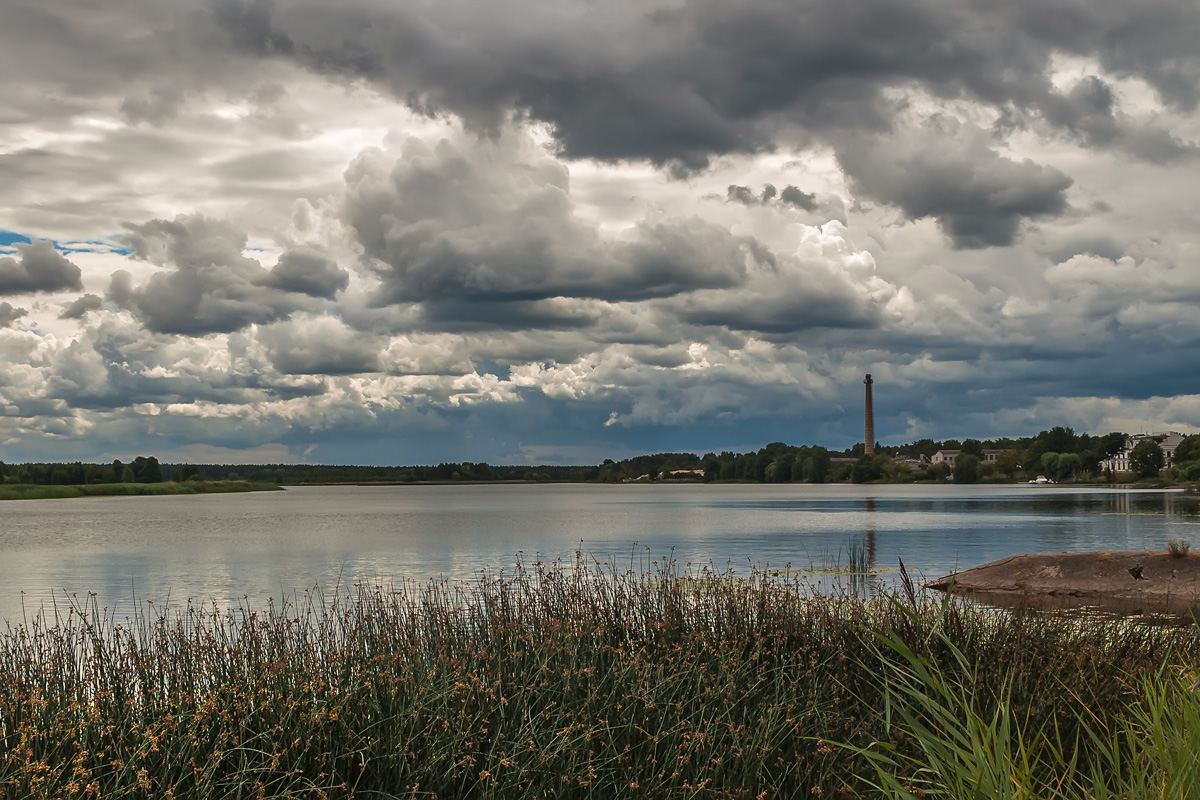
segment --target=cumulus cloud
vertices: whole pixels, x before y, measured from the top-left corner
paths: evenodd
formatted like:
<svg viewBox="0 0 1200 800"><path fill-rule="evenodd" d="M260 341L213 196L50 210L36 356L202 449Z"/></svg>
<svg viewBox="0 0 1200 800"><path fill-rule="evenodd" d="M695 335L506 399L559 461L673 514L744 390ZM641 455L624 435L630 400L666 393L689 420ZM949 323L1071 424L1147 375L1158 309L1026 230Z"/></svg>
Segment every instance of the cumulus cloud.
<svg viewBox="0 0 1200 800"><path fill-rule="evenodd" d="M744 287L738 292L697 291L672 303L674 310L687 322L774 334L791 333L818 328L877 328L892 316L912 312L912 298L909 292L876 276L874 258L868 252L856 252L847 244L845 227L834 220L820 229L809 228L797 253L778 258L772 268L753 271Z"/></svg>
<svg viewBox="0 0 1200 800"><path fill-rule="evenodd" d="M363 0L333 6L315 2L279 5L243 0L223 0L215 14L233 46L247 52L288 56L327 74L372 80L419 109L452 112L485 129L498 129L514 107L552 126L568 155L612 160L639 158L695 169L717 154L766 148L781 120L818 135L836 136L850 128L886 130L891 113L886 92L916 82L938 97L965 97L1000 109L1019 108L1070 128L1077 119L1062 113L1063 97L1049 80L1049 65L1055 52L1094 57L1105 69L1146 80L1165 101L1183 108L1195 107L1200 63L1192 43L1200 29L1200 12L1182 0L1154 0L1135 9L1092 4L1046 8L1041 4L934 0L821 0L799 8L769 0L733 4L712 0L647 6L619 1L585 12L574 3L531 4L517 0L492 4L485 11L465 0L419 6Z"/></svg>
<svg viewBox="0 0 1200 800"><path fill-rule="evenodd" d="M302 247L289 250L281 255L278 262L271 270L272 284L277 288L287 291L305 294L310 296L332 300L337 293L345 289L349 282L349 273L327 255L311 248Z"/></svg>
<svg viewBox="0 0 1200 800"><path fill-rule="evenodd" d="M103 300L97 295L88 293L78 298L67 306L60 315L60 319L83 319L89 312L99 310L103 308Z"/></svg>
<svg viewBox="0 0 1200 800"><path fill-rule="evenodd" d="M234 452L319 453L387 461L569 451L562 443L585 441L592 452L807 440L842 445L857 438L862 371L876 375L880 431L946 435L1020 434L1041 423L1091 426L1136 419L1200 425L1193 404L1161 405L1146 399L1195 392L1188 382L1200 367L1194 232L1200 9L1185 0L1148 0L1135 6L946 0L591 2L315 0L115 0L102 4L13 0L2 4L0 217L0 383L0 442L29 458L89 456L84 442L153 442L182 453L199 441ZM87 244L115 241L120 220L133 220L119 250Z"/></svg>
<svg viewBox="0 0 1200 800"><path fill-rule="evenodd" d="M79 268L56 250L52 242L43 240L27 244L16 242L15 246L20 256L20 260L9 257L0 257L0 295L9 295L70 290L81 291L83 287Z"/></svg>
<svg viewBox="0 0 1200 800"><path fill-rule="evenodd" d="M0 328L5 328L9 327L17 320L27 315L28 311L23 308L14 308L9 302L0 302Z"/></svg>
<svg viewBox="0 0 1200 800"><path fill-rule="evenodd" d="M377 150L365 152L347 171L347 196L344 214L381 280L378 303L427 303L435 312L490 313L477 306L487 303L525 304L560 297L636 300L669 296L700 288L731 288L741 283L750 264L769 257L757 242L697 218L644 221L617 237L606 237L574 212L566 165L542 152L527 137L512 134L493 144L483 143L467 148L445 139L433 147L411 139L397 158Z"/></svg>
<svg viewBox="0 0 1200 800"><path fill-rule="evenodd" d="M120 307L131 311L150 331L196 335L232 332L253 324L264 324L287 318L293 311L314 306L313 300L330 298L348 284L348 274L328 258L306 247L285 251L271 271L244 254L248 236L228 222L195 215L130 226L126 240L135 258L175 269L154 274L143 284L135 287L131 274L124 270L114 273L106 296Z"/></svg>
<svg viewBox="0 0 1200 800"><path fill-rule="evenodd" d="M1121 111L1119 98L1110 83L1095 75L1087 75L1080 79L1065 93L1051 97L1042 103L1041 113L1048 122L1074 133L1086 145L1101 148L1120 148L1148 162L1167 163L1198 154L1196 146L1182 141L1160 126L1152 124L1140 124Z"/></svg>
<svg viewBox="0 0 1200 800"><path fill-rule="evenodd" d="M617 233L603 233L576 212L566 166L525 137L509 131L498 141L470 146L446 138L435 146L410 139L397 157L374 149L363 154L348 171L344 215L381 282L374 303L418 308L410 324L445 330L540 328L588 328L596 338L629 341L631 316L654 319L662 338L685 324L781 333L819 328L876 327L886 315L883 309L899 296L900 288L875 275L872 257L849 246L845 227L834 221L823 231L809 227L798 254L780 253L753 237L696 217L644 219ZM729 196L737 198L743 189L757 207L780 204L775 187L769 184L757 193L732 185ZM803 194L790 185L785 193Z"/></svg>
<svg viewBox="0 0 1200 800"><path fill-rule="evenodd" d="M307 375L345 375L382 371L381 351L383 344L377 337L366 336L329 317L322 317L274 324L260 329L258 339L265 347L273 365L280 373Z"/></svg>
<svg viewBox="0 0 1200 800"><path fill-rule="evenodd" d="M869 196L900 207L911 220L933 216L958 249L1012 245L1023 219L1059 215L1068 209L1066 193L1073 180L1056 169L1025 160L1020 162L1004 157L988 145L984 131L968 129L950 120L923 131L907 131L887 139L851 140L838 147L839 160L854 179L855 185Z"/></svg>
<svg viewBox="0 0 1200 800"><path fill-rule="evenodd" d="M749 207L769 205L773 202L795 207L807 211L815 211L818 207L817 199L815 193L807 193L792 185L787 185L781 192L772 184L768 183L764 185L760 193L756 194L749 186L730 185L727 190L727 201L741 204Z"/></svg>

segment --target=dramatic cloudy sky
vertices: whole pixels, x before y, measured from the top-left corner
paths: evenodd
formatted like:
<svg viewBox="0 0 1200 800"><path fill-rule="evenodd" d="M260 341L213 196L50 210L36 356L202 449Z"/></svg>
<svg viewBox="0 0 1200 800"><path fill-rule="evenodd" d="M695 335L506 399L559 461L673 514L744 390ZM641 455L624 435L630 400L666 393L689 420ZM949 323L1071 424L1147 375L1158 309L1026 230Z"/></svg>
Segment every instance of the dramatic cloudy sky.
<svg viewBox="0 0 1200 800"><path fill-rule="evenodd" d="M578 463L665 449L747 449L775 440L843 447L861 439L862 373L874 373L880 440L1026 434L1060 423L1084 431L1200 430L1200 5L1193 0L167 0L3 0L0 24L0 460L101 459L154 453L164 460L424 463L451 460Z"/></svg>

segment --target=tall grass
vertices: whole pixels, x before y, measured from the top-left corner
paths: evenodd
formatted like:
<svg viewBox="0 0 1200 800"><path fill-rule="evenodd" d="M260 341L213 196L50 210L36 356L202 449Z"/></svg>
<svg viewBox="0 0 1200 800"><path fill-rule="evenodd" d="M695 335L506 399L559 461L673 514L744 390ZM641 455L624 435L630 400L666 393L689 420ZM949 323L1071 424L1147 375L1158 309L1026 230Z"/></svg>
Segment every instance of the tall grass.
<svg viewBox="0 0 1200 800"><path fill-rule="evenodd" d="M1019 743L1038 764L1054 742L1124 741L1121 724L1148 702L1138 688L1198 640L1192 628L1156 629L1118 621L1066 620L996 612L922 598L910 586L899 597L813 596L800 580L714 574L680 575L671 562L650 573L603 568L580 559L573 564L536 564L474 582L372 587L328 598L315 593L263 609L187 607L115 622L86 601L26 619L0 636L0 792L9 797L665 797L720 798L878 796L881 775L897 775L900 791L914 780L937 781L923 771L926 753L900 708L946 732L948 721L928 716L904 682L921 663L949 689L946 708L969 708L984 721L1016 713L1029 731L1055 731L1059 739ZM1132 771L1082 747L1076 772Z"/></svg>
<svg viewBox="0 0 1200 800"><path fill-rule="evenodd" d="M1043 719L1030 714L1028 705L1014 701L1013 687L1005 680L995 704L981 699L979 670L943 630L934 634L951 656L949 670L892 633L879 635L880 652L900 657L895 661L884 660L874 682L883 689L884 703L873 713L888 735L868 748L847 748L870 759L877 775L873 787L882 798L987 798L991 800L1184 800L1200 796L1200 697L1196 695L1197 682L1173 670L1162 669L1129 680L1130 701L1121 714L1080 701L1067 715ZM1061 686L1060 694L1079 696L1078 687Z"/></svg>

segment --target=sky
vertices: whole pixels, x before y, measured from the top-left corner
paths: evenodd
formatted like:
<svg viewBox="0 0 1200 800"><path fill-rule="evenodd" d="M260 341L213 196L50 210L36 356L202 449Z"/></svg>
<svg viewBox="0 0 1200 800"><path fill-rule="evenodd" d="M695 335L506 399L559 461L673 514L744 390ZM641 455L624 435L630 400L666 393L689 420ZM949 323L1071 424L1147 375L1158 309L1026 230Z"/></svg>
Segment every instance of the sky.
<svg viewBox="0 0 1200 800"><path fill-rule="evenodd" d="M877 439L888 445L926 438L1023 436L1060 424L1085 432L1200 431L1200 46L1200 3L1176 0L241 0L3 0L0 24L0 461L103 460L153 454L165 462L418 464L446 461L577 464L664 450L751 450L773 441L843 448L862 440L863 373L873 374Z"/></svg>

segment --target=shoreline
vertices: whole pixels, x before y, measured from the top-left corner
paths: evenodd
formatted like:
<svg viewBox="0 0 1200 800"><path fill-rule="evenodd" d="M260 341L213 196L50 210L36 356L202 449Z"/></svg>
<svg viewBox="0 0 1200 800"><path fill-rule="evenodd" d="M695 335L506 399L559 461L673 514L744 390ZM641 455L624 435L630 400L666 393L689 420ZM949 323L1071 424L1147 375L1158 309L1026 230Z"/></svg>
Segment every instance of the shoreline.
<svg viewBox="0 0 1200 800"><path fill-rule="evenodd" d="M235 481L189 481L185 482L84 484L70 485L15 484L0 485L0 502L12 500L71 499L86 497L167 496L237 493L284 490L284 486L263 482Z"/></svg>
<svg viewBox="0 0 1200 800"><path fill-rule="evenodd" d="M1017 554L929 581L923 587L974 599L989 605L1044 610L1093 609L1127 615L1165 614L1191 617L1200 613L1200 554L1153 551L1108 551Z"/></svg>

